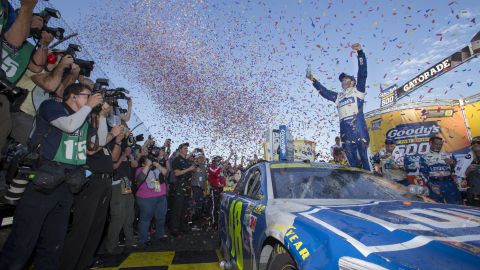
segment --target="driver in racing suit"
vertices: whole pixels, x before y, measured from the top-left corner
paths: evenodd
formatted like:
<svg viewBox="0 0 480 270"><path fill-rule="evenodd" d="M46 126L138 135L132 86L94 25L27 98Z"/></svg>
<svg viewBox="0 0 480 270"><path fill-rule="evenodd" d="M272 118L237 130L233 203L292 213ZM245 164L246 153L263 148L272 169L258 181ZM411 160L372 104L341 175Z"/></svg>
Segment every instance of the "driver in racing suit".
<svg viewBox="0 0 480 270"><path fill-rule="evenodd" d="M455 176L453 172L453 167L456 162L452 155L445 152L440 152L443 145L443 139L439 137L431 137L429 141L430 145L430 151L420 157L419 170L422 176L425 180L429 189L429 197L438 202L443 202L451 204L461 204L461 197L455 181L454 182Z"/></svg>
<svg viewBox="0 0 480 270"><path fill-rule="evenodd" d="M370 170L369 158L367 152L369 144L369 136L363 110L365 95L365 90L367 74L367 63L365 54L362 49L359 43L352 45L352 49L357 52L358 66L357 82L354 77L343 73L340 74L339 78L344 91L338 93L327 89L312 75L310 71L307 71L307 78L313 82L313 86L319 91L320 95L328 100L336 103L337 108L340 121L340 130L341 140L343 143L343 147L346 151L347 158L351 166Z"/></svg>

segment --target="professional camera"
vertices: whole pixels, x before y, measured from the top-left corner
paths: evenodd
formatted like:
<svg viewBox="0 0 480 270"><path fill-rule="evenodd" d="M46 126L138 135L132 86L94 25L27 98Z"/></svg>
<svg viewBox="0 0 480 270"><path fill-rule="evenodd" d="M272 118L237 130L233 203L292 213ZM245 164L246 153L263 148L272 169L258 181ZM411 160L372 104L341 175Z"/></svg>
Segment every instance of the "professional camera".
<svg viewBox="0 0 480 270"><path fill-rule="evenodd" d="M82 75L88 77L90 76L92 71L94 67L95 62L93 61L84 60L76 57L76 53L81 51L82 47L76 44L69 44L68 48L65 50L64 54L72 56L74 60L74 63L78 65L80 68L80 75ZM66 69L66 73L70 72Z"/></svg>
<svg viewBox="0 0 480 270"><path fill-rule="evenodd" d="M165 156L161 157L158 157L159 153L161 150L165 151L164 147L151 146L148 150L148 159L152 161L152 163L154 162L158 162L162 167L166 167L166 160Z"/></svg>
<svg viewBox="0 0 480 270"><path fill-rule="evenodd" d="M21 104L23 103L26 98L28 94L28 90L18 87L14 86L6 80L6 72L2 69L0 69L0 94L1 94L5 95L8 99L10 103L10 111L13 112L19 112Z"/></svg>
<svg viewBox="0 0 480 270"><path fill-rule="evenodd" d="M44 24L42 29L32 29L30 35L37 40L41 38L41 31L45 31L53 35L56 39L61 40L65 39L64 38L65 29L59 27L55 28L49 27L47 25L51 17L58 19L62 17L59 11L55 9L51 8L45 8L44 10L39 13L34 13L34 15L42 17L44 21Z"/></svg>
<svg viewBox="0 0 480 270"><path fill-rule="evenodd" d="M114 106L118 107L117 100L122 99L127 99L129 98L125 95L130 93L127 89L121 87L117 88L108 89L109 84L109 80L107 79L102 78L98 78L95 83L94 86L93 93L101 93L103 96L104 100L113 106Z"/></svg>
<svg viewBox="0 0 480 270"><path fill-rule="evenodd" d="M144 135L142 134L138 134L140 135L135 136L131 133L130 133L127 139L125 140L127 140L127 144L128 146L132 146L134 145L138 142L140 142L144 140Z"/></svg>

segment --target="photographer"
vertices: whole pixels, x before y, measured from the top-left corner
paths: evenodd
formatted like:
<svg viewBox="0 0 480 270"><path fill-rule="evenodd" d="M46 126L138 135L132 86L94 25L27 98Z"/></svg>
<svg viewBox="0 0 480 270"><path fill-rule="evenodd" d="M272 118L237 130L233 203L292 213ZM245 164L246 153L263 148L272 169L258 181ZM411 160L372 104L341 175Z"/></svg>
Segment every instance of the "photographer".
<svg viewBox="0 0 480 270"><path fill-rule="evenodd" d="M203 151L200 149L194 149L197 150L193 152L194 164L197 166L193 173L192 178L192 193L193 205L194 211L192 219L197 222L199 222L204 212L204 205L205 205L204 201L205 187L207 180L207 173L206 160ZM198 228L197 224L194 224L195 228Z"/></svg>
<svg viewBox="0 0 480 270"><path fill-rule="evenodd" d="M108 232L105 241L105 249L108 254L118 254L123 251L118 246L119 235L122 228L125 236L125 246L134 246L136 243L133 226L135 215L134 207L135 203L134 195L132 193L131 168L136 167L137 163L133 157L131 147L126 145L127 143L129 132L127 128L122 144L123 151L118 161L113 164L114 174L112 185L112 197L110 203L110 219L108 227Z"/></svg>
<svg viewBox="0 0 480 270"><path fill-rule="evenodd" d="M0 28L1 32L0 51L2 55L0 62L2 76L1 81L8 84L16 82L27 68L30 56L33 50L33 46L29 47L23 46L30 32L31 22L34 8L38 0L25 0L21 1L21 6L16 17L12 5L7 1L3 0L0 4ZM11 131L12 125L10 115L10 101L5 94L11 94L12 90L7 90L3 85L3 90L0 94L0 151L5 147L7 137ZM9 76L13 76L16 80L9 80ZM22 46L26 48L26 53L21 50Z"/></svg>
<svg viewBox="0 0 480 270"><path fill-rule="evenodd" d="M137 202L140 214L138 229L139 237L139 243L138 247L142 248L146 246L149 240L149 234L150 222L154 216L155 218L155 241L159 241L166 238L165 231L165 220L167 209L167 198L166 200L167 188L165 178L167 171L165 163L161 164L156 160L152 161L149 157L142 156L138 162L142 166L136 170L136 178L138 189L136 193ZM160 155L164 154L164 150L160 149Z"/></svg>
<svg viewBox="0 0 480 270"><path fill-rule="evenodd" d="M192 173L196 170L196 166L189 160L187 158L189 143L183 143L178 147L179 155L172 161L172 169L175 176L176 177L174 194L173 199L173 205L171 215L171 232L174 237L179 236L181 232L186 233L190 231L185 217L189 199L191 196L191 187Z"/></svg>
<svg viewBox="0 0 480 270"><path fill-rule="evenodd" d="M31 77L32 81L39 87L33 91L34 99L35 100L36 95L45 95L45 99L50 98L45 93L49 93L55 97L61 97L65 88L79 79L80 67L74 63L74 58L70 55L65 55L60 51L50 53L50 55L55 55L53 59L57 58L54 63L48 63L45 73L36 74ZM93 89L86 80L80 82L84 84L91 90ZM38 107L38 103L33 105Z"/></svg>
<svg viewBox="0 0 480 270"><path fill-rule="evenodd" d="M73 200L73 195L65 182L60 182L55 188L49 189L42 188L42 182L37 182L35 178L27 187L22 199L16 209L11 233L4 246L0 258L0 269L22 269L33 251L36 250L34 264L36 269L60 269L59 261L68 225L68 221ZM88 134L92 135L95 130L91 128L86 119L93 108L102 103L102 95L93 95L83 84L73 84L65 90L64 99L62 103L53 100L45 101L39 109L39 115L36 120L36 127L32 137L32 145L35 149L39 149L42 165L52 168L49 173L53 176L61 175L61 180L68 180L64 175L76 170L86 163L86 147Z"/></svg>
<svg viewBox="0 0 480 270"><path fill-rule="evenodd" d="M2 32L3 39L13 48L17 48L21 47L24 41L28 38L30 31L30 25L34 9L38 1L39 0L24 0L20 1L21 6L15 19L15 13L11 5L8 1L2 0L0 4L0 29Z"/></svg>
<svg viewBox="0 0 480 270"><path fill-rule="evenodd" d="M43 66L45 66L47 58L48 46L53 40L53 35L45 31L41 31L41 38L38 43L37 49L33 54L27 69L16 85L18 87L29 91L26 97L21 103L18 109L16 107L14 112L12 112L11 116L14 123L10 136L18 142L22 144L26 144L32 128L36 111L33 105L32 92L36 85L32 78L34 76L43 71ZM42 29L44 24L43 19L39 16L33 16L32 23L32 30L37 29Z"/></svg>
<svg viewBox="0 0 480 270"><path fill-rule="evenodd" d="M87 165L91 174L88 178L88 182L80 192L74 196L73 219L70 230L65 240L65 246L61 258L60 265L60 269L87 269L93 262L95 252L100 242L107 216L111 195L111 189L113 170L113 165L119 158L121 151L121 143L124 137L123 126L114 126L107 135L106 116L111 108L107 103L104 103L99 114L97 120L95 114L93 122L98 128L99 132L102 131L103 136L89 144L87 148ZM114 142L111 148L104 145L114 138ZM102 95L98 93L94 95Z"/></svg>

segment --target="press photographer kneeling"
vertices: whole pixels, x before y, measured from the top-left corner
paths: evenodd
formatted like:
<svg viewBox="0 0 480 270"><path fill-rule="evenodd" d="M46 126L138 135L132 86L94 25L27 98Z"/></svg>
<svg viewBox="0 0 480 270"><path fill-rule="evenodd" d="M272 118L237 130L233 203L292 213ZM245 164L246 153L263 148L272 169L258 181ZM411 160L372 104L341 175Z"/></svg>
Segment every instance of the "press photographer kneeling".
<svg viewBox="0 0 480 270"><path fill-rule="evenodd" d="M86 164L87 154L87 138L106 137L106 133L94 136L95 129L91 128L86 120L93 108L101 104L103 100L100 94L91 95L90 90L83 84L72 84L64 90L63 102L52 100L44 101L39 109L35 122L35 130L32 137L31 147L39 152L41 165L38 166L33 180L27 187L22 199L16 208L12 230L0 256L0 269L22 269L34 250L36 250L34 264L36 269L59 269L59 261L67 230L70 211L73 201L73 194L67 181L83 177L78 172L85 174L82 166Z"/></svg>

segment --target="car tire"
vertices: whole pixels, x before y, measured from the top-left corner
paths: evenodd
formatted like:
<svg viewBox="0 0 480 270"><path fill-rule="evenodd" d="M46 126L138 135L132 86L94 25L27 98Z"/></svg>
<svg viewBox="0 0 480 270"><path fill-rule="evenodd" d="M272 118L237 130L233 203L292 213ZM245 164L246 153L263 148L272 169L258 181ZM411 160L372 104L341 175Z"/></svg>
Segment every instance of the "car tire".
<svg viewBox="0 0 480 270"><path fill-rule="evenodd" d="M267 266L267 270L296 270L298 269L294 260L287 250L285 248L283 245L277 244L274 248L270 256Z"/></svg>

